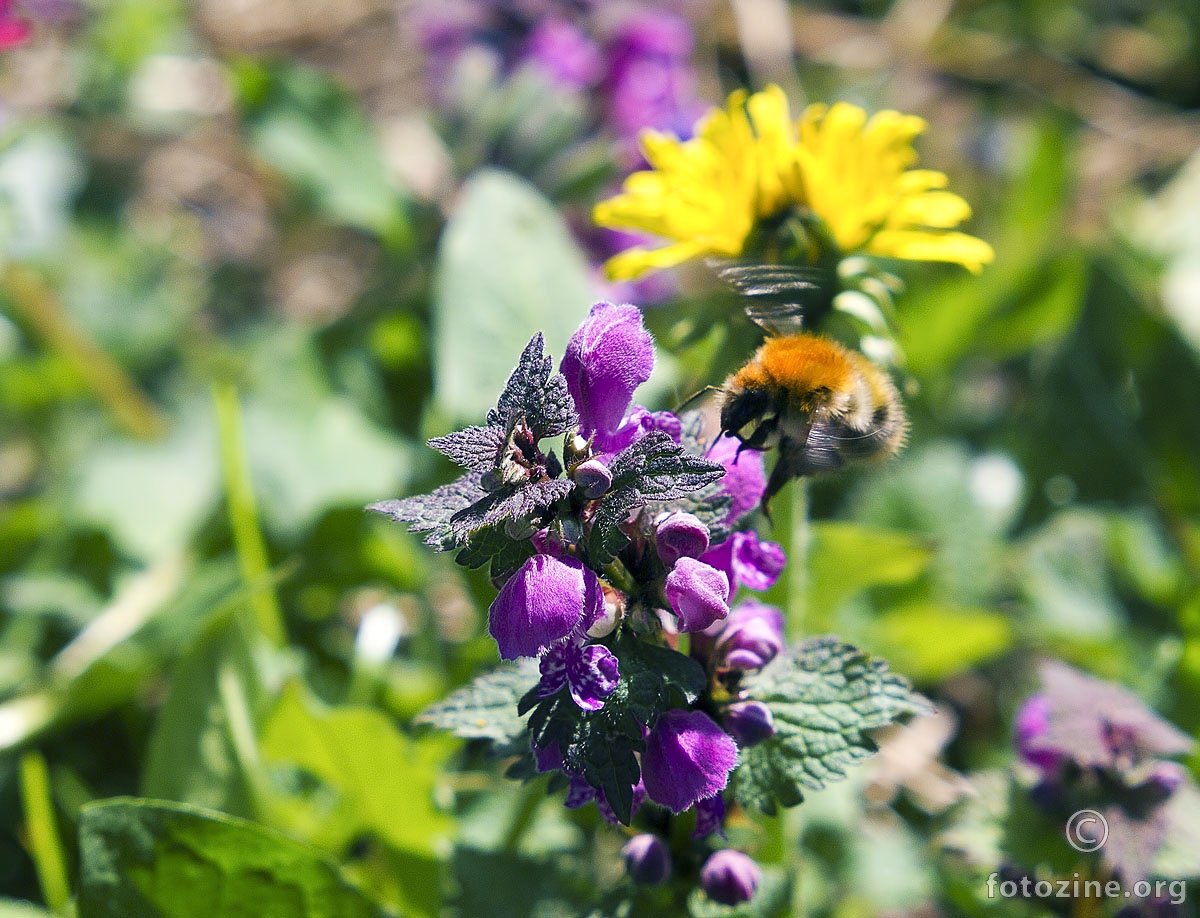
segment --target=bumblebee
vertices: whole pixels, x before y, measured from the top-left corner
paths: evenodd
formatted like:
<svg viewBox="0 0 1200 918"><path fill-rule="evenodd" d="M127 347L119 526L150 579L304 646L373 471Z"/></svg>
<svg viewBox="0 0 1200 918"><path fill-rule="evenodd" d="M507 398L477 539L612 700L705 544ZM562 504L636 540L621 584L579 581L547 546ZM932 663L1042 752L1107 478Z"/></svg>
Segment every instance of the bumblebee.
<svg viewBox="0 0 1200 918"><path fill-rule="evenodd" d="M902 447L907 431L907 422L897 388L887 374L865 357L829 339L806 332L767 338L749 362L727 379L720 396L722 432L738 438L744 448L763 451L778 447L779 457L768 482L763 499L764 508L791 478L838 470L848 462L889 458Z"/></svg>

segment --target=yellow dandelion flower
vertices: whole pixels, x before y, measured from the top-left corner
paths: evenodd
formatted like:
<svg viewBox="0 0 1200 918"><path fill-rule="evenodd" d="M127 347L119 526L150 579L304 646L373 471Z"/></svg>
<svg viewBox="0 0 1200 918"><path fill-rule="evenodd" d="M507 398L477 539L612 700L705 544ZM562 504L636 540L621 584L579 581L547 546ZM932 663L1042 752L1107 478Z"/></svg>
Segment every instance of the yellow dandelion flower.
<svg viewBox="0 0 1200 918"><path fill-rule="evenodd" d="M633 248L614 257L606 265L609 277L621 281L705 255L740 256L756 225L796 208L819 216L843 253L859 251L887 257L957 263L976 273L993 258L988 243L952 229L971 215L965 200L945 190L947 176L937 171L910 169L918 158L911 142L926 127L922 119L886 110L868 119L864 110L845 103L809 106L795 126L791 121L786 98L779 86L769 86L758 94L732 93L725 109L714 110L698 123L695 138L684 142L650 130L642 136L643 151L652 169L630 175L618 196L597 205L593 217L599 225L647 232L669 241L658 249Z"/></svg>

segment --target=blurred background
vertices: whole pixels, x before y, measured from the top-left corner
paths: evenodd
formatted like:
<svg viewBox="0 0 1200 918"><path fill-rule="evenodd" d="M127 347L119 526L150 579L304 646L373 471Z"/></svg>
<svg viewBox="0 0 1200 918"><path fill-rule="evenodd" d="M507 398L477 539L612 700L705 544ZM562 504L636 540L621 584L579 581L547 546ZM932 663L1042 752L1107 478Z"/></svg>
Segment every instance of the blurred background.
<svg viewBox="0 0 1200 918"><path fill-rule="evenodd" d="M0 895L2 916L63 911L81 806L123 793L188 802L259 820L325 850L379 902L412 915L569 915L620 876L617 835L596 830L597 818L506 782L482 750L411 728L413 716L497 659L484 622L493 587L361 507L375 500L429 490L454 474L422 441L482 417L531 333L543 328L555 356L596 298L638 302L659 344L657 372L638 400L670 409L746 360L758 333L701 270L614 288L596 266L629 241L590 226L589 209L641 163L635 135L648 126L687 136L696 117L736 87L781 83L793 105L840 99L924 116L921 165L943 171L976 211L966 230L993 243L997 260L978 278L952 267L902 266L899 379L914 423L906 452L891 465L813 483L811 528L801 537L784 512L774 534L794 560L769 599L787 606L794 634L835 632L886 658L939 704L941 713L839 788L814 796L794 816L795 845L769 825L744 825L765 864L800 866L805 914L985 914L966 867L943 856L944 815L978 772L1011 759L1011 714L1033 685L1033 660L1052 654L1133 689L1190 733L1200 724L1200 6L1193 0L874 0L790 4L775 0L683 0L641 4L582 0L5 0L0 3L0 850Z"/></svg>

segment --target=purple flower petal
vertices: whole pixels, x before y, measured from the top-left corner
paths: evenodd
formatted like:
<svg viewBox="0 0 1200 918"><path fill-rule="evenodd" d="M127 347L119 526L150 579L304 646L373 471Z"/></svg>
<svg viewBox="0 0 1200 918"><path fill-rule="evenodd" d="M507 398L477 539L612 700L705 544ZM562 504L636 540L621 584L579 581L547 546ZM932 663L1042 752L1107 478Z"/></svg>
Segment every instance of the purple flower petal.
<svg viewBox="0 0 1200 918"><path fill-rule="evenodd" d="M595 644L580 648L572 656L567 669L567 677L572 698L581 709L591 711L602 709L606 699L615 689L619 680L619 662L616 656L603 645Z"/></svg>
<svg viewBox="0 0 1200 918"><path fill-rule="evenodd" d="M661 716L647 737L642 759L643 782L650 799L678 814L705 798L718 794L727 786L729 774L737 763L737 746L733 739L703 712L672 710Z"/></svg>
<svg viewBox="0 0 1200 918"><path fill-rule="evenodd" d="M692 838L703 838L715 833L724 838L723 824L726 813L726 806L722 796L718 794L698 801L695 805L696 821L695 827L692 833Z"/></svg>
<svg viewBox="0 0 1200 918"><path fill-rule="evenodd" d="M707 458L722 464L726 472L720 483L721 489L730 496L732 502L723 522L732 527L743 517L757 508L765 491L766 479L764 471L763 454L759 451L743 449L739 440L730 436L722 436L714 442L708 451Z"/></svg>
<svg viewBox="0 0 1200 918"><path fill-rule="evenodd" d="M496 640L503 659L537 655L579 627L586 628L603 613L603 594L598 578L574 558L559 558L540 554L532 557L507 581L491 605L489 615L489 631Z"/></svg>
<svg viewBox="0 0 1200 918"><path fill-rule="evenodd" d="M655 532L655 547L660 560L670 569L681 557L698 558L709 548L709 530L700 519L692 514L684 512L672 512L657 524Z"/></svg>
<svg viewBox="0 0 1200 918"><path fill-rule="evenodd" d="M668 601L678 620L678 627L681 632L691 632L700 631L728 615L729 580L725 573L707 564L692 558L681 557L665 579L665 591Z"/></svg>
<svg viewBox="0 0 1200 918"><path fill-rule="evenodd" d="M726 573L731 583L731 591L735 591L740 585L758 591L769 589L778 579L786 564L786 555L781 547L776 543L761 541L753 531L739 531L701 556L700 560Z"/></svg>
<svg viewBox="0 0 1200 918"><path fill-rule="evenodd" d="M529 36L524 47L524 60L535 65L549 76L555 84L569 90L579 90L597 83L603 74L604 64L599 47L580 30L570 23L558 18L547 18L540 22Z"/></svg>
<svg viewBox="0 0 1200 918"><path fill-rule="evenodd" d="M653 341L643 326L640 312L634 305L594 304L588 317L570 340L561 363L561 370L580 416L580 433L586 437L594 435L600 451L608 451L607 439L618 430L630 405L634 390L649 378L654 364Z"/></svg>
<svg viewBox="0 0 1200 918"><path fill-rule="evenodd" d="M701 886L710 899L722 905L733 906L750 900L761 882L762 874L757 864L746 854L732 849L722 849L712 854L701 870Z"/></svg>

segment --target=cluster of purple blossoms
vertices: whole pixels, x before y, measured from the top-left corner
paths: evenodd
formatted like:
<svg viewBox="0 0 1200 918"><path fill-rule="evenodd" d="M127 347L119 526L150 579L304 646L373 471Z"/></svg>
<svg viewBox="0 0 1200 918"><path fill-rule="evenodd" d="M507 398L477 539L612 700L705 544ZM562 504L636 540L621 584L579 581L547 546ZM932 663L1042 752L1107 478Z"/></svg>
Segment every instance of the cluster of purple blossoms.
<svg viewBox="0 0 1200 918"><path fill-rule="evenodd" d="M600 122L621 141L628 168L636 167L636 139L640 130L649 127L686 136L705 107L697 95L697 78L692 62L694 36L689 22L665 4L611 7L602 11L600 3L565 0L432 0L418 5L415 14L418 37L430 63L430 81L436 95L453 82L453 71L466 53L487 54L502 77L526 67L535 69L565 93L588 95Z"/></svg>
<svg viewBox="0 0 1200 918"><path fill-rule="evenodd" d="M1195 792L1188 771L1169 757L1184 755L1193 750L1193 740L1149 709L1141 699L1123 687L1090 677L1058 661L1045 661L1040 667L1042 690L1025 701L1014 719L1014 742L1019 758L1035 777L1030 796L1041 809L1060 819L1087 807L1103 813L1110 835L1102 850L1103 861L1130 883L1146 877L1154 852L1164 843L1171 824L1171 804L1181 795Z"/></svg>

